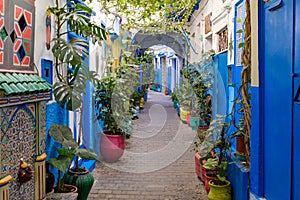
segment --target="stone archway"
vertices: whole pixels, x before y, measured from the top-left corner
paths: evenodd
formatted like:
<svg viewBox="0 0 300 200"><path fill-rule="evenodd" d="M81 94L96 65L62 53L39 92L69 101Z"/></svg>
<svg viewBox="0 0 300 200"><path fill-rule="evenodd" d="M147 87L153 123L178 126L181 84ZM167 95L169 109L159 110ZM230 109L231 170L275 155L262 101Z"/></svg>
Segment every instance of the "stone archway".
<svg viewBox="0 0 300 200"><path fill-rule="evenodd" d="M145 50L153 46L158 45L164 45L171 48L175 51L176 57L179 62L175 61L177 63L175 67L174 64L170 67L163 67L162 69L158 69L157 72L159 74L157 79L160 80L157 84L161 91L166 88L170 94L175 88L177 82L178 85L181 74L181 69L186 65L188 61L188 57L187 46L189 43L188 39L185 35L174 32L163 34L145 33L140 30L133 36L131 44L138 46L137 50L139 50L137 54L141 53ZM172 78L168 77L171 76Z"/></svg>
<svg viewBox="0 0 300 200"><path fill-rule="evenodd" d="M139 45L141 49L146 49L152 46L160 44L165 45L173 49L180 58L185 60L186 62L188 58L186 48L185 46L187 38L186 39L183 35L173 32L168 33L164 34L160 34L146 33L139 31L133 36L132 40L132 44L135 45Z"/></svg>

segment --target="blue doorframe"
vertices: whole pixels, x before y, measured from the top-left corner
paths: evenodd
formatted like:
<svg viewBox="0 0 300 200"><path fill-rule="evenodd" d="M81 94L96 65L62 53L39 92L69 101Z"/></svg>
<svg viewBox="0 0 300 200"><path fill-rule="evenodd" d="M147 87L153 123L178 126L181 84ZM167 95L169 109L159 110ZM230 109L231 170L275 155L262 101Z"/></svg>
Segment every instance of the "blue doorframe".
<svg viewBox="0 0 300 200"><path fill-rule="evenodd" d="M261 0L260 5L261 12L260 19L261 30L260 35L260 68L259 66L260 82L259 95L261 106L259 127L263 134L262 142L263 148L263 159L262 168L263 182L261 186L263 189L263 196L267 199L277 200L288 199L294 199L291 191L298 192L292 187L294 186L292 169L293 167L293 138L292 131L293 101L293 84L292 80L294 47L294 20L294 0L275 0L265 3Z"/></svg>
<svg viewBox="0 0 300 200"><path fill-rule="evenodd" d="M174 74L174 88L171 89L174 90L175 90L177 82L177 77L176 79L177 75L177 61L176 63L177 59L175 58L173 59L172 59Z"/></svg>

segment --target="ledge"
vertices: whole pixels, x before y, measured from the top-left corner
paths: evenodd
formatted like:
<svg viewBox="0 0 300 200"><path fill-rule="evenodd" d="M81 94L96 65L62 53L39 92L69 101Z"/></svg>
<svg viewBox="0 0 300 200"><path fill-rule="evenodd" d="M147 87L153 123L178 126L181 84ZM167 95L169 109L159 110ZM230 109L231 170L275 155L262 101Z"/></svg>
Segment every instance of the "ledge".
<svg viewBox="0 0 300 200"><path fill-rule="evenodd" d="M4 186L12 180L12 176L10 175L9 175L5 176L5 177L0 179L0 187Z"/></svg>

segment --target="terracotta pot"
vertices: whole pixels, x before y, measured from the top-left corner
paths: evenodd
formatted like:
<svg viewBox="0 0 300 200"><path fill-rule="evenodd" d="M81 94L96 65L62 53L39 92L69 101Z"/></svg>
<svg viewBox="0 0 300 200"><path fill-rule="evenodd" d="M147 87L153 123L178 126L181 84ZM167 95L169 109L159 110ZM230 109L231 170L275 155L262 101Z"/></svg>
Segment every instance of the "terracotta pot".
<svg viewBox="0 0 300 200"><path fill-rule="evenodd" d="M245 150L244 137L242 135L238 135L237 137L236 135L236 152L241 155L245 155Z"/></svg>
<svg viewBox="0 0 300 200"><path fill-rule="evenodd" d="M111 163L115 162L123 155L125 147L125 139L123 135L113 135L109 134L113 131L110 131L104 130L101 135L100 148L100 152L105 161Z"/></svg>
<svg viewBox="0 0 300 200"><path fill-rule="evenodd" d="M198 177L199 178L201 179L199 180L203 180L202 174L202 170L200 160L200 155L199 153L195 153L195 170Z"/></svg>
<svg viewBox="0 0 300 200"><path fill-rule="evenodd" d="M218 169L212 170L207 169L203 167L203 165L201 165L202 169L201 168L202 172L202 176L204 184L205 183L206 179L206 174L217 174L218 173ZM206 163L206 159L203 163L204 164L205 161Z"/></svg>

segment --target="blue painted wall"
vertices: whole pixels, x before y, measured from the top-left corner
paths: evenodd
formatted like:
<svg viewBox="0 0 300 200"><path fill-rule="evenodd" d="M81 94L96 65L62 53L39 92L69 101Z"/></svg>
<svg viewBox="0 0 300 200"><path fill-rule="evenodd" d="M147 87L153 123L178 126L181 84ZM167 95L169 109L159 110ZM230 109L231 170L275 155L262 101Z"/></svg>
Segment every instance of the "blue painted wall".
<svg viewBox="0 0 300 200"><path fill-rule="evenodd" d="M223 53L219 54L214 57L215 79L215 83L213 95L213 115L220 114L225 115L231 113L231 107L228 107L233 104L228 101L233 100L237 94L238 87L241 81L240 78L240 72L242 68L239 66L231 66L232 74L232 83L233 84L229 85L228 80L227 51ZM231 163L228 167L228 178L231 183L232 191L232 196L233 200L245 200L249 198L248 189L248 178L249 174L247 169L243 166L239 160L235 158L232 153L231 158L232 158ZM232 151L235 152L235 143L233 139L233 147ZM232 132L235 130L231 130Z"/></svg>
<svg viewBox="0 0 300 200"><path fill-rule="evenodd" d="M46 107L46 148L47 160L51 159L49 158L54 158L58 156L56 149L60 147L60 144L56 143L50 136L48 133L50 128L53 123L62 124L66 126L68 126L69 119L68 118L68 111L64 109L61 108L60 105L55 102L54 103L48 104ZM56 177L55 181L56 179L57 181L57 170L53 168L50 165L50 170Z"/></svg>
<svg viewBox="0 0 300 200"><path fill-rule="evenodd" d="M226 115L227 113L228 96L227 89L228 91L227 76L227 52L224 53L220 54L219 54L214 57L214 72L215 76L213 97L212 96L213 108L213 115L215 119L216 114Z"/></svg>
<svg viewBox="0 0 300 200"><path fill-rule="evenodd" d="M260 88L262 91L260 98L263 108L261 111L262 120L263 124L260 124L263 132L263 151L264 157L263 176L263 181L264 197L274 200L291 199L292 175L292 123L292 87L293 89L292 80L293 52L293 1L289 0L283 1L276 0L264 5L264 12L262 17L263 23L263 29L261 46L260 48L264 56L260 62ZM282 2L280 5L275 4Z"/></svg>

